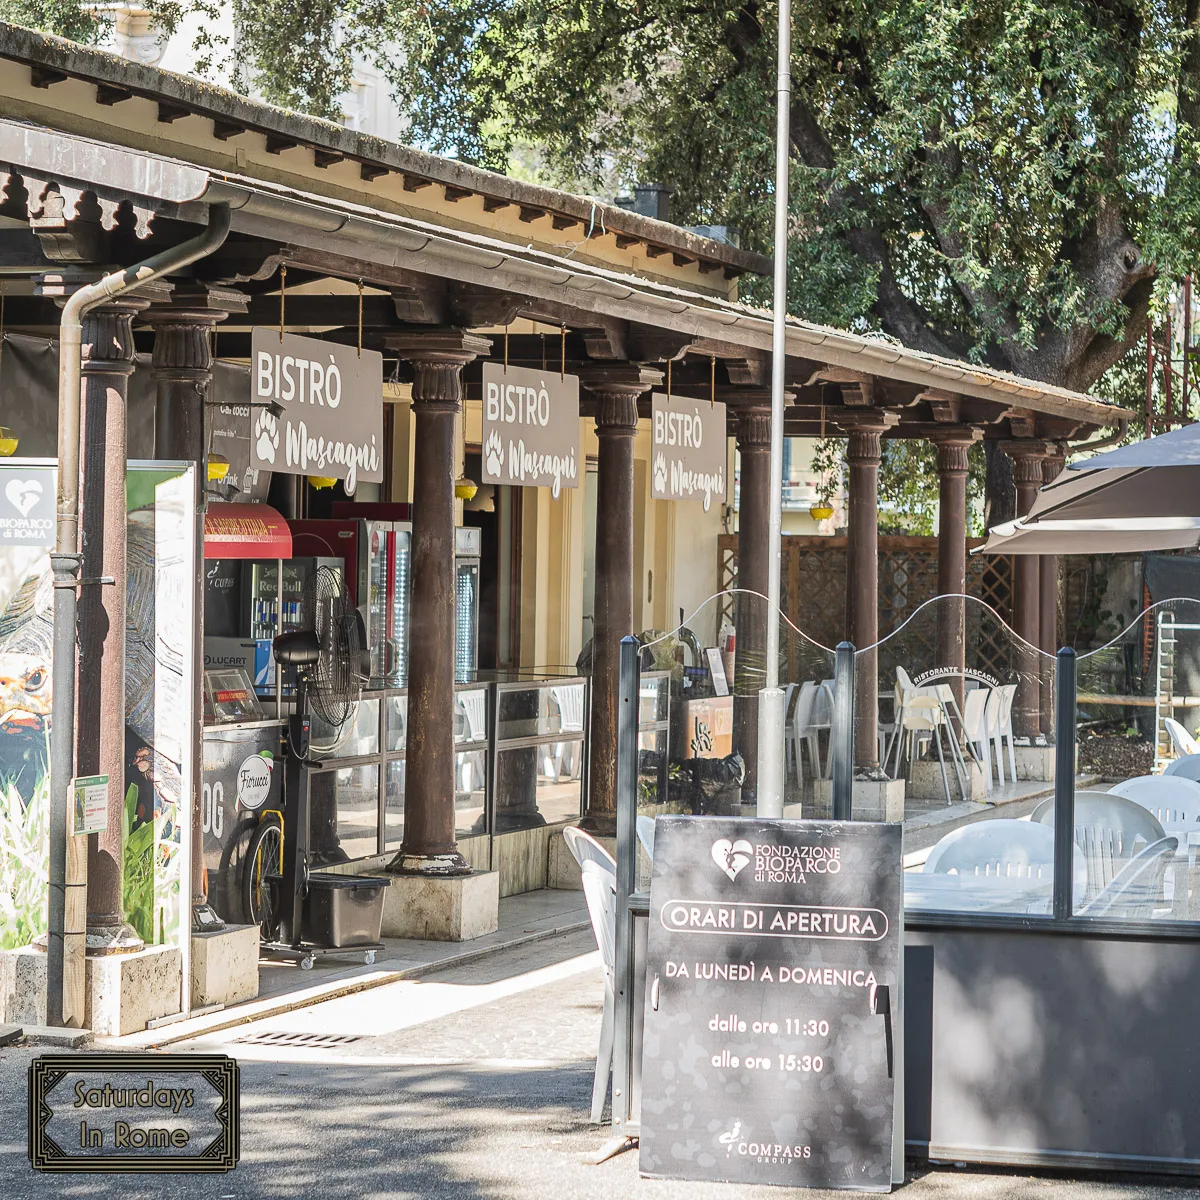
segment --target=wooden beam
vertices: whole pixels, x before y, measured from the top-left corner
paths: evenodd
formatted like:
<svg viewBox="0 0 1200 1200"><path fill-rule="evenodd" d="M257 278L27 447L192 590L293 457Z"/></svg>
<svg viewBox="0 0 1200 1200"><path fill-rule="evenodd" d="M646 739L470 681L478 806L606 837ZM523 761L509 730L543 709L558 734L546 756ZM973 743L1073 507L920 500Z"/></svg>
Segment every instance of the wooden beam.
<svg viewBox="0 0 1200 1200"><path fill-rule="evenodd" d="M403 179L403 190L411 192L415 192L431 185L433 181L417 176L412 175L405 173Z"/></svg>
<svg viewBox="0 0 1200 1200"><path fill-rule="evenodd" d="M97 84L96 95L97 103L108 107L132 98L133 93L125 88L105 83Z"/></svg>
<svg viewBox="0 0 1200 1200"><path fill-rule="evenodd" d="M329 150L321 148L314 148L314 164L318 167L323 169L339 163L345 161L345 155L341 152Z"/></svg>
<svg viewBox="0 0 1200 1200"><path fill-rule="evenodd" d="M531 223L546 216L547 210L537 207L525 205L521 205L520 208L519 218L522 222Z"/></svg>
<svg viewBox="0 0 1200 1200"><path fill-rule="evenodd" d="M300 143L297 139L277 134L269 133L266 137L266 151L271 154L277 155L286 150L298 147Z"/></svg>
<svg viewBox="0 0 1200 1200"><path fill-rule="evenodd" d="M647 242L646 251L647 258L656 258L661 257L669 253L668 248L652 244Z"/></svg>
<svg viewBox="0 0 1200 1200"><path fill-rule="evenodd" d="M457 186L448 184L443 185L444 195L447 202L457 202L474 194L470 189L464 188Z"/></svg>
<svg viewBox="0 0 1200 1200"><path fill-rule="evenodd" d="M627 249L637 244L640 240L638 237L625 234L617 233L615 239L618 249Z"/></svg>
<svg viewBox="0 0 1200 1200"><path fill-rule="evenodd" d="M226 141L233 137L246 133L248 128L242 123L213 119L213 135L217 140Z"/></svg>
<svg viewBox="0 0 1200 1200"><path fill-rule="evenodd" d="M181 118L190 115L192 110L183 106L159 100L157 107L157 120L161 123L172 123Z"/></svg>
<svg viewBox="0 0 1200 1200"><path fill-rule="evenodd" d="M360 165L360 178L364 181L371 182L378 178L388 175L391 171L388 167L375 163L362 162Z"/></svg>
<svg viewBox="0 0 1200 1200"><path fill-rule="evenodd" d="M574 226L582 226L583 222L577 218L562 214L554 214L552 217L552 225L555 230L564 230Z"/></svg>
<svg viewBox="0 0 1200 1200"><path fill-rule="evenodd" d="M31 67L31 83L33 87L40 89L46 89L55 84L65 81L69 77L64 72L36 65Z"/></svg>
<svg viewBox="0 0 1200 1200"><path fill-rule="evenodd" d="M491 196L485 196L483 199L483 207L485 212L492 213L511 206L511 202L507 200Z"/></svg>

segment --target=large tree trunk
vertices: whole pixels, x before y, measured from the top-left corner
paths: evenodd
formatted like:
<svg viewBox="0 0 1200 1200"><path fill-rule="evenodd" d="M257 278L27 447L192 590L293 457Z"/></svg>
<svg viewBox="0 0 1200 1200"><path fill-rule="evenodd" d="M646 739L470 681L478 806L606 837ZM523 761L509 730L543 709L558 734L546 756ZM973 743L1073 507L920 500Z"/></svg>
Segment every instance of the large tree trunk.
<svg viewBox="0 0 1200 1200"><path fill-rule="evenodd" d="M988 441L984 443L986 463L984 518L985 530L998 524L1013 520L1016 515L1016 495L1012 469L1012 460L999 449L996 442Z"/></svg>

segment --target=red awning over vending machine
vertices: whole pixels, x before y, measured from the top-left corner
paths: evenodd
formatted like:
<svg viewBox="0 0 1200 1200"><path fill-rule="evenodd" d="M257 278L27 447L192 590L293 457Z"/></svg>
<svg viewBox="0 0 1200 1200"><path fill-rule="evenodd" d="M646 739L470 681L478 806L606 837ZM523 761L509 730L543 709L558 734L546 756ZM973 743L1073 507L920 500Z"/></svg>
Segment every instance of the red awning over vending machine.
<svg viewBox="0 0 1200 1200"><path fill-rule="evenodd" d="M205 517L205 546L204 555L206 559L290 559L292 555L292 537L287 521L276 509L264 504L252 504L209 502Z"/></svg>

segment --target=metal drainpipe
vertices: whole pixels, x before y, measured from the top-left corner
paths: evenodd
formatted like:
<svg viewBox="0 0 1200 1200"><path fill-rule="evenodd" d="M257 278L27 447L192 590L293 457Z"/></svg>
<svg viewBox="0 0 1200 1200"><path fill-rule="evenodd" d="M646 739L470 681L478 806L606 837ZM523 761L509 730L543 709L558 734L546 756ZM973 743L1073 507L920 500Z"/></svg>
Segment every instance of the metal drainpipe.
<svg viewBox="0 0 1200 1200"><path fill-rule="evenodd" d="M207 229L194 238L76 291L65 303L60 320L57 516L55 552L51 556L54 575L53 698L51 752L51 805L49 878L47 1023L54 1026L67 1023L63 1009L67 847L69 810L67 788L74 771L77 593L81 558L78 548L82 319L95 307L210 255L222 245L230 231L231 215L228 204L211 205Z"/></svg>

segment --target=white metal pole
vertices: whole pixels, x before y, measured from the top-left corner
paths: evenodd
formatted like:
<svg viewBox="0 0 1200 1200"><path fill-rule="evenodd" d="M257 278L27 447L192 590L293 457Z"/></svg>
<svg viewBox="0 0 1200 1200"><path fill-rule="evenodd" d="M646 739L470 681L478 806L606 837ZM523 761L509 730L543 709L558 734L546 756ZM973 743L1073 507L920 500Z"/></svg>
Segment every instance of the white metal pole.
<svg viewBox="0 0 1200 1200"><path fill-rule="evenodd" d="M783 811L785 772L784 691L779 687L783 426L786 352L788 194L790 134L790 55L791 33L790 0L779 0L778 19L777 116L776 151L774 253L774 311L772 353L772 414L770 456L769 559L766 655L766 685L759 696L758 783L757 810L759 817L782 817Z"/></svg>

